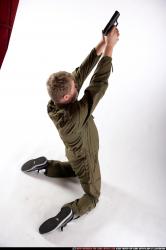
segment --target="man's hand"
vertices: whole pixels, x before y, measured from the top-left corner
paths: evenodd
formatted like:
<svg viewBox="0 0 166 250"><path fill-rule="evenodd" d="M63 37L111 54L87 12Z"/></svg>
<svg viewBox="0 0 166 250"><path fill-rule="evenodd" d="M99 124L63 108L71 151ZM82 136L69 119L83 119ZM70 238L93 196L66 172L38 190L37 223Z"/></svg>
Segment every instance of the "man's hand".
<svg viewBox="0 0 166 250"><path fill-rule="evenodd" d="M97 55L101 55L104 51L104 56L108 56L112 57L112 55L113 49L115 45L119 39L119 31L116 26L114 26L111 32L108 33L107 36L102 35L102 38L96 47L95 47Z"/></svg>
<svg viewBox="0 0 166 250"><path fill-rule="evenodd" d="M111 32L108 33L107 38L107 46L114 47L117 42L119 39L119 31L115 25Z"/></svg>
<svg viewBox="0 0 166 250"><path fill-rule="evenodd" d="M118 42L119 38L119 31L115 25L114 27L110 33L108 33L106 40L106 44L104 54L104 56L108 56L112 57L113 49L117 42Z"/></svg>

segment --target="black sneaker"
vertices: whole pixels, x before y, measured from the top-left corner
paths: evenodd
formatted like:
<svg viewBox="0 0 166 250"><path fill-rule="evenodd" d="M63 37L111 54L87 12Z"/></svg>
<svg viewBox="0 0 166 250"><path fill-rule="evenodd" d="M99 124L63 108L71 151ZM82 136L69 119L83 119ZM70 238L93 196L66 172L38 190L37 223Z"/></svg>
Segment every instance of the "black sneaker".
<svg viewBox="0 0 166 250"><path fill-rule="evenodd" d="M73 219L74 215L71 208L69 207L62 207L61 211L54 217L51 218L45 221L39 228L39 232L42 234L47 233L55 229L61 228L61 231L63 231L63 229L67 224L69 222Z"/></svg>
<svg viewBox="0 0 166 250"><path fill-rule="evenodd" d="M25 172L30 172L35 171L37 170L38 172L43 169L46 169L48 165L48 159L47 161L46 157L42 157L44 156L41 157L27 161L21 168L22 171Z"/></svg>

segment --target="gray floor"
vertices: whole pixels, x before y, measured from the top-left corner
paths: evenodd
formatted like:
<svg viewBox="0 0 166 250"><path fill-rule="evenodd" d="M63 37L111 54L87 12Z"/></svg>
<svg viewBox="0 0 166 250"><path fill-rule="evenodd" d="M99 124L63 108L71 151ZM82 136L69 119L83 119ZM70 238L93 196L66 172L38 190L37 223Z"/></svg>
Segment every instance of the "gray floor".
<svg viewBox="0 0 166 250"><path fill-rule="evenodd" d="M158 183L154 189L149 182L153 178L149 170L148 180L143 175L140 181L134 172L130 172L130 178L111 171L104 174L104 169L102 169L102 192L100 201L94 210L79 219L72 222L65 228L63 232L56 230L44 235L39 234L38 229L41 223L45 220L55 215L63 204L81 196L82 192L77 178L61 179L48 178L41 173L25 174L20 171L21 162L25 159L21 155L26 154L20 151L16 158L20 159L17 163L15 159L7 160L1 169L0 181L1 185L1 206L0 221L2 226L0 232L0 246L45 246L43 247L54 246L58 247L66 246L126 246L165 246L166 242L165 238L166 226L165 203L165 191L160 190L160 197L157 189L162 185ZM111 168L119 168L113 164ZM107 163L103 168L108 168Z"/></svg>

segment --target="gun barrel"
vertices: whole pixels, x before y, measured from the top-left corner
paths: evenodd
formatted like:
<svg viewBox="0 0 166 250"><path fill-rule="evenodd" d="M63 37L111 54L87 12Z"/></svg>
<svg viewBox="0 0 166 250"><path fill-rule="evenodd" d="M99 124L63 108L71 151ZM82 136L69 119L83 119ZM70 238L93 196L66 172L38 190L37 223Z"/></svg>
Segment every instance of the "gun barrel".
<svg viewBox="0 0 166 250"><path fill-rule="evenodd" d="M105 27L103 31L103 34L105 35L109 34L107 33L110 32L112 27L113 27L114 23L118 21L117 20L120 15L121 14L117 11L115 11L115 12L111 18L110 20Z"/></svg>

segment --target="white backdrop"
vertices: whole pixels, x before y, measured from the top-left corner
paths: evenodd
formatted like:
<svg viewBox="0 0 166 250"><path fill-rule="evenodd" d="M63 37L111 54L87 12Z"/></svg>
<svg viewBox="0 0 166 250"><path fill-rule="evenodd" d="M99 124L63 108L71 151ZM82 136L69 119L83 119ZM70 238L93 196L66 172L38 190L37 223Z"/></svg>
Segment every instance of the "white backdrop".
<svg viewBox="0 0 166 250"><path fill-rule="evenodd" d="M166 19L166 1L162 0L115 0L68 0L20 0L8 51L0 73L0 146L1 150L0 167L1 222L0 237L0 246L127 246L162 246L166 245L165 189L166 137L165 129L166 125L166 78L165 61L166 51L165 47L166 41L165 27ZM58 180L46 178L41 175L24 175L20 170L22 164L29 159L43 155L50 159L66 160L63 144L60 139L56 130L48 116L46 107L49 99L46 88L46 80L51 73L61 70L71 71L78 66L100 39L102 30L116 9L120 12L119 23L120 39L113 52L113 61L114 71L109 80L109 88L94 113L96 123L99 131L100 141L100 161L102 177L102 190L101 201L95 210L68 226L63 233L55 231L43 236L38 233L38 227L46 219L55 215L63 204L81 196L82 191L78 183L74 180ZM80 97L90 80L91 74L86 81Z"/></svg>

